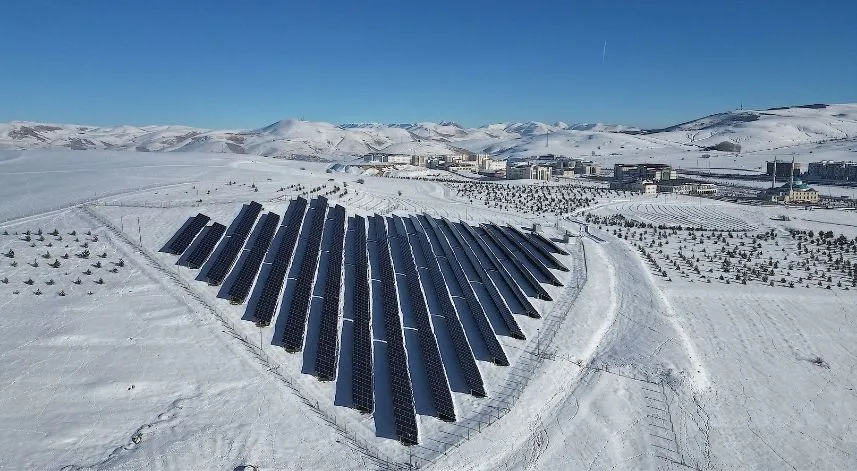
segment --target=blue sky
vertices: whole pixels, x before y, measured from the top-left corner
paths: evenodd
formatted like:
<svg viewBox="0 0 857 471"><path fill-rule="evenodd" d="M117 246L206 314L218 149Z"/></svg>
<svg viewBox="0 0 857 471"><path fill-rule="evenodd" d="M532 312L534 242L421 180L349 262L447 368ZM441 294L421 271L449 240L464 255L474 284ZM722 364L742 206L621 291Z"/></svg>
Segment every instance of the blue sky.
<svg viewBox="0 0 857 471"><path fill-rule="evenodd" d="M0 20L0 121L27 120L103 125L183 124L216 128L251 128L289 117L336 122L400 122L453 120L472 126L501 121L603 122L653 126L665 125L736 107L757 108L816 102L857 102L857 2L851 1L617 1L377 1L201 1L30 0L4 3Z"/></svg>

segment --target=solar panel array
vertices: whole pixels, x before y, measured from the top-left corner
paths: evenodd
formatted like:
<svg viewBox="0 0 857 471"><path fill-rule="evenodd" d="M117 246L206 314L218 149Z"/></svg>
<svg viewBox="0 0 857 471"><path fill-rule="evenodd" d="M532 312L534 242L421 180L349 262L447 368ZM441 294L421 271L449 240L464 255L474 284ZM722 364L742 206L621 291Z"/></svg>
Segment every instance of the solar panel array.
<svg viewBox="0 0 857 471"><path fill-rule="evenodd" d="M210 218L202 213L199 213L186 225L179 231L166 249L167 252L176 255L181 255L190 245L194 239L205 226L209 222Z"/></svg>
<svg viewBox="0 0 857 471"><path fill-rule="evenodd" d="M387 347L387 354L390 383L392 394L393 415L396 434L399 441L407 445L417 444L419 437L412 389L405 347L392 261L387 238L387 231L382 217L376 216L370 220L370 227L375 226L376 245L379 257L380 284L382 292L383 322Z"/></svg>
<svg viewBox="0 0 857 471"><path fill-rule="evenodd" d="M201 267L208 258L216 245L226 231L226 227L220 223L214 222L208 229L199 242L189 255L186 261L186 265L190 268L195 269Z"/></svg>
<svg viewBox="0 0 857 471"><path fill-rule="evenodd" d="M543 288L535 277L524 265L515 253L517 249L514 251L509 246L511 242L506 243L506 236L493 226L483 224L480 228L480 235L487 244L489 240L497 247L499 247L516 270L517 273L522 276L529 286L536 291L538 298L551 301L552 299L548 292Z"/></svg>
<svg viewBox="0 0 857 471"><path fill-rule="evenodd" d="M496 225L492 225L497 231L497 233L502 234L508 242L512 244L544 277L548 279L551 284L557 286L562 286L562 284L543 262L538 257L534 255L532 251L516 238L513 232L508 227L500 227Z"/></svg>
<svg viewBox="0 0 857 471"><path fill-rule="evenodd" d="M426 230L433 233L438 244L443 251L459 285L472 316L476 324L481 337L493 362L500 365L508 366L509 362L504 350L499 342L482 306L453 250L438 224L434 219L422 216L421 222Z"/></svg>
<svg viewBox="0 0 857 471"><path fill-rule="evenodd" d="M397 218L399 235L397 241L401 249L407 290L409 295L414 318L417 325L417 330L421 354L430 389L431 396L438 417L446 421L455 421L456 417L455 410L449 385L434 331L430 319L427 305L420 282L408 233L406 227L401 219Z"/></svg>
<svg viewBox="0 0 857 471"><path fill-rule="evenodd" d="M245 260L238 273L236 278L228 291L227 298L234 304L240 304L244 302L257 275L278 225L279 221L279 215L270 212L265 215L262 224Z"/></svg>
<svg viewBox="0 0 857 471"><path fill-rule="evenodd" d="M431 279L435 294L437 300L454 348L464 379L468 386L471 395L483 398L486 394L483 381L465 332L455 308L440 266L441 261L446 259L444 255L437 254L433 251L428 237L424 229L413 217L411 221L416 233Z"/></svg>
<svg viewBox="0 0 857 471"><path fill-rule="evenodd" d="M260 326L267 326L271 322L279 300L280 294L296 245L307 204L304 198L299 197L291 202L285 216L280 230L281 234L268 274L264 281L259 280L264 284L258 300L254 307L251 318Z"/></svg>
<svg viewBox="0 0 857 471"><path fill-rule="evenodd" d="M539 233L532 230L529 234L530 238L536 239L542 243L555 253L563 255L569 255L569 253L560 247L555 243L551 240Z"/></svg>
<svg viewBox="0 0 857 471"><path fill-rule="evenodd" d="M482 265L475 252L480 249L471 247L461 234L456 226L445 218L443 220L453 237L449 242L456 244L465 254L464 259L458 258L463 268L466 266L476 272L479 279L489 295L490 299L500 316L503 322L509 331L511 336L518 339L526 339L525 335L515 320L510 309L502 297L490 276Z"/></svg>
<svg viewBox="0 0 857 471"><path fill-rule="evenodd" d="M260 204L254 201L247 206L245 211L240 215L234 230L231 235L225 239L225 245L215 261L206 273L205 277L209 285L220 285L232 267L246 240L262 208Z"/></svg>
<svg viewBox="0 0 857 471"><path fill-rule="evenodd" d="M321 380L329 381L336 379L336 366L339 332L339 315L344 239L345 209L341 206L337 205L329 211L330 218L327 223L333 230L327 262L327 276L324 289L317 353L315 363L315 374Z"/></svg>
<svg viewBox="0 0 857 471"><path fill-rule="evenodd" d="M511 226L506 226L528 247L542 255L548 262L552 268L557 269L561 271L568 272L568 268L558 261L556 257L547 249L542 245L533 241L533 240L525 235L516 227L509 225Z"/></svg>
<svg viewBox="0 0 857 471"><path fill-rule="evenodd" d="M523 312L516 312L516 314L524 314L530 317L538 318L540 317L537 311L511 275L508 272L488 245L481 239L473 228L467 224L462 222L458 225L463 229L462 235L466 234L469 240L471 247L478 247L480 251L489 261L489 266L484 268L488 271L495 273L502 279L503 284L512 294L518 302L523 307Z"/></svg>
<svg viewBox="0 0 857 471"><path fill-rule="evenodd" d="M223 238L227 227L215 222L202 235L187 257L187 267L198 268L210 258L219 240L222 247L204 277L212 285L220 285L233 266L255 224L256 234L226 296L234 303L244 303L255 281L256 303L248 307L247 317L261 327L270 325L277 310L289 268L300 259L288 309L282 306L282 346L291 353L303 349L314 284L323 283L316 353L312 370L320 381L336 381L341 331L340 316L343 304L352 308L351 390L353 407L363 412L375 412L372 323L370 280L377 277L388 366L392 413L397 439L407 445L417 444L420 438L410 367L422 367L435 413L440 420L455 421L457 417L448 368L441 353L441 334L454 355L449 357L471 395L482 398L488 394L477 361L473 342L482 342L489 361L505 366L510 363L494 327L516 338L526 338L514 315L540 317L527 292L541 299L552 299L538 278L562 286L550 269L567 270L554 254L568 253L538 233L524 234L516 228L490 224L477 227L422 215L400 218L369 217L368 241L366 218L354 216L346 221L346 211L340 204L330 208L322 196L309 201L300 197L291 201L278 230L279 216L270 212L256 225L262 205L252 201L235 220L232 233ZM186 251L210 218L198 213L174 236L167 249L179 253ZM320 248L329 235L326 275L319 277ZM401 308L413 316L415 336L405 336ZM403 299L399 299L394 264L404 274ZM267 275L258 275L267 254L270 265ZM296 254L299 236L304 238L302 255ZM369 252L379 260L376 267L370 267ZM354 284L350 289L342 290L345 278ZM461 292L464 302L455 301L454 293ZM352 298L342 302L343 292ZM412 347L410 364L407 347Z"/></svg>
<svg viewBox="0 0 857 471"><path fill-rule="evenodd" d="M355 275L355 284L353 292L353 330L352 363L352 401L355 408L364 412L372 412L374 407L372 358L371 315L370 307L369 272L365 218L360 216L354 216L354 228L350 230L350 237L354 239L351 244Z"/></svg>
<svg viewBox="0 0 857 471"><path fill-rule="evenodd" d="M327 200L323 197L314 199L309 211L311 220L299 273L296 280L289 310L289 315L286 321L283 336L283 347L290 352L296 352L302 349L304 341L308 312L319 259L319 251L327 207Z"/></svg>

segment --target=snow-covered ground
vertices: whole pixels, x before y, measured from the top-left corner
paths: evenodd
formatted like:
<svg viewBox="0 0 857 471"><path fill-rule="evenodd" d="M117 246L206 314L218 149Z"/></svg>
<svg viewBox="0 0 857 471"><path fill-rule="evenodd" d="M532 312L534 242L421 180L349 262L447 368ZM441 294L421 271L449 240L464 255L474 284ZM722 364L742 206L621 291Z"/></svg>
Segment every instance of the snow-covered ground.
<svg viewBox="0 0 857 471"><path fill-rule="evenodd" d="M839 211L757 207L683 197L657 198L624 195L593 186L504 184L478 190L461 183L407 179L408 168L387 177L325 171L328 165L251 156L202 153L37 150L0 152L0 235L0 309L0 424L0 467L14 469L232 469L245 464L267 469L364 469L413 463L428 469L850 469L857 467L857 395L854 391L857 289L845 289L856 257L851 244L857 234L857 214ZM490 395L482 400L454 392L461 420L454 425L420 414L421 445L410 449L387 437L384 407L368 416L337 404L338 386L301 373L301 356L272 345L273 326L261 329L242 319L245 309L218 298L218 288L195 281L196 272L176 264L176 257L158 251L184 221L199 211L228 226L243 204L253 200L281 215L292 197L324 194L350 214L425 214L476 223L541 224L546 235L572 234L563 288L548 286L554 302L536 302L544 320L521 319L527 341L500 338L513 363L509 368L478 361ZM626 223L702 227L697 231L627 227ZM763 263L775 272L773 287L761 279ZM525 384L513 394L501 393L503 385ZM695 257L699 276L679 254ZM747 285L734 280L738 269L747 271ZM718 278L732 252L728 277ZM587 274L578 295L574 277ZM819 231L831 231L833 243L816 235ZM87 243L91 258L77 257ZM493 190L497 202L481 200Z"/></svg>

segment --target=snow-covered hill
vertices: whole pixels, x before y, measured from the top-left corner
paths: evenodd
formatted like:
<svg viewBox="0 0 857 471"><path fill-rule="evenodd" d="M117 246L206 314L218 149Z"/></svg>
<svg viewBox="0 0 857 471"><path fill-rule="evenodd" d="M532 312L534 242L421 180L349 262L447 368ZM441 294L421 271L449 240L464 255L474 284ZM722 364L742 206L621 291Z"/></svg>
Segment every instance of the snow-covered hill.
<svg viewBox="0 0 857 471"><path fill-rule="evenodd" d="M853 139L857 134L857 104L845 104L843 105L811 105L777 108L759 111L736 111L716 114L667 128L644 132L666 140L703 147L716 145L724 141L740 144L742 152L777 149L796 145L842 139Z"/></svg>
<svg viewBox="0 0 857 471"><path fill-rule="evenodd" d="M447 149L462 148L470 151L491 153L501 157L522 157L548 153L567 155L572 157L626 155L636 150L667 149L675 150L702 149L725 143L739 144L742 152L777 149L805 144L857 137L857 104L811 105L754 111L746 110L720 113L662 129L646 130L620 125L527 122L521 123L496 123L470 129L454 122L399 124L362 123L337 125L329 123L288 119L252 130L216 130L179 126L133 126L101 127L16 121L0 125L0 148L24 149L53 148L179 152L201 152L247 154L286 158L316 157L323 159L347 158L377 151L447 153Z"/></svg>

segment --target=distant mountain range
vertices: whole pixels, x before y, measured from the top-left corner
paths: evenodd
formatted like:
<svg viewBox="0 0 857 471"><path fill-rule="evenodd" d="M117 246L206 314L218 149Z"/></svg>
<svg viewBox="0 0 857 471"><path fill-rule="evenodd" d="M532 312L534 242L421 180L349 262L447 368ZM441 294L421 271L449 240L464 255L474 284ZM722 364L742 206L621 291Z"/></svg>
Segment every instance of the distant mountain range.
<svg viewBox="0 0 857 471"><path fill-rule="evenodd" d="M466 128L454 122L390 124L368 123L335 124L287 119L258 129L244 130L216 130L179 126L134 126L100 127L15 121L0 125L0 149L65 148L79 150L93 149L150 152L208 152L258 155L283 158L343 159L375 152L434 154L464 150L490 153L500 158L552 153L573 156L584 156L616 149L648 149L668 147L705 149L724 143L738 144L743 152L779 148L808 143L857 137L857 104L824 105L817 104L752 111L746 110L719 113L661 129L641 129L622 125L547 123L536 122L491 124L475 128Z"/></svg>

